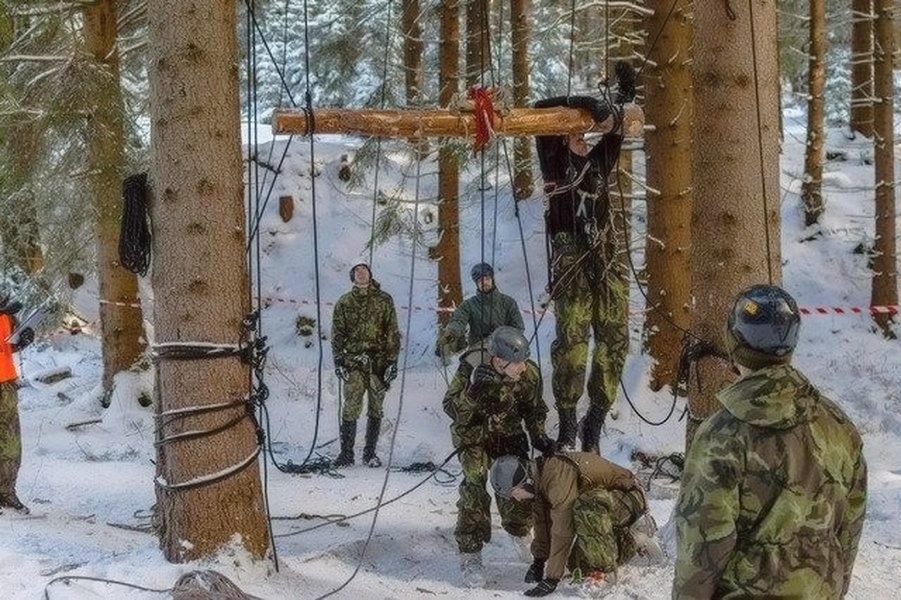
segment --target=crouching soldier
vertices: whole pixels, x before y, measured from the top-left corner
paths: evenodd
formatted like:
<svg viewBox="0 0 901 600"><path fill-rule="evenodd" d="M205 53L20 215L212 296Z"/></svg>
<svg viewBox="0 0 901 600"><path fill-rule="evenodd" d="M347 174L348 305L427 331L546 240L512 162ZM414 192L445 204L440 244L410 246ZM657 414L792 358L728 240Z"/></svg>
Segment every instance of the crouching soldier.
<svg viewBox="0 0 901 600"><path fill-rule="evenodd" d="M514 501L531 503L534 523L533 562L527 571L524 582L538 584L524 594L531 597L540 597L553 593L568 566L575 579L585 579L595 583L640 552L655 561L663 559L662 549L652 537L657 529L648 513L645 494L632 472L593 453L574 452L557 454L528 462L517 456L501 456L492 463L490 474L491 484L497 495Z"/></svg>
<svg viewBox="0 0 901 600"><path fill-rule="evenodd" d="M542 398L542 385L538 366L530 359L529 342L518 328L501 325L488 338L486 360L474 369L467 389L456 397L445 402L445 409L453 420L451 427L452 441L458 452L463 474L459 487L458 514L455 531L464 583L468 587L484 586L481 553L482 546L491 539L491 499L486 489L489 465L492 459L507 454L526 459L531 447L543 453L553 451L554 443L546 436L545 423L548 409ZM513 502L505 497L495 496L503 527L513 538L523 538L529 535L532 526L530 505Z"/></svg>

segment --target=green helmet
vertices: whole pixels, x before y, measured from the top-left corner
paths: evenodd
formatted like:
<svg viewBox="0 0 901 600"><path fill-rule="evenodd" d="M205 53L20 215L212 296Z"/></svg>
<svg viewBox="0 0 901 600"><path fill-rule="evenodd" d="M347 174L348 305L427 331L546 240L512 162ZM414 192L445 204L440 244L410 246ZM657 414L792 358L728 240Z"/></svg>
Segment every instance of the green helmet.
<svg viewBox="0 0 901 600"><path fill-rule="evenodd" d="M489 477L492 487L497 495L503 498L510 498L511 493L514 488L522 484L528 478L528 470L524 460L512 455L503 455L494 460L490 468Z"/></svg>
<svg viewBox="0 0 901 600"><path fill-rule="evenodd" d="M514 327L505 325L497 327L488 338L487 349L490 356L497 357L510 362L521 362L527 360L530 356L530 349L528 341L520 330Z"/></svg>

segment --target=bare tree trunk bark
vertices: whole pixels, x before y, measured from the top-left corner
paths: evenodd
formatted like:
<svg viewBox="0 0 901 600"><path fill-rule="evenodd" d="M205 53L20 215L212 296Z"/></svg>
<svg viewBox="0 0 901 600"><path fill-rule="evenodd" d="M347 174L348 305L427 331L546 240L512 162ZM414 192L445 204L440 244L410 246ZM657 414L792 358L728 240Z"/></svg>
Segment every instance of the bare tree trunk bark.
<svg viewBox="0 0 901 600"><path fill-rule="evenodd" d="M466 59L465 78L466 86L469 87L483 82L483 76L488 70L491 58L490 53L490 41L488 17L488 0L466 0L466 50L465 55Z"/></svg>
<svg viewBox="0 0 901 600"><path fill-rule="evenodd" d="M822 191L822 180L824 153L824 130L825 108L824 96L825 84L826 29L825 0L809 0L810 15L809 32L808 104L807 137L805 159L805 174L801 192L804 205L805 226L810 226L818 222L825 209L825 204Z"/></svg>
<svg viewBox="0 0 901 600"><path fill-rule="evenodd" d="M97 249L97 272L100 302L99 311L102 335L103 377L104 395L107 399L113 390L114 375L129 368L137 362L144 350L142 315L136 275L120 265L118 251L122 213L121 186L124 157L124 109L120 83L119 60L117 45L117 5L115 0L99 0L84 8L84 30L87 49L97 65L98 89L103 90L96 96L87 124L88 169L92 191L96 223Z"/></svg>
<svg viewBox="0 0 901 600"><path fill-rule="evenodd" d="M851 62L852 66L851 79L850 128L867 138L873 138L873 97L874 93L873 68L873 0L852 0Z"/></svg>
<svg viewBox="0 0 901 600"><path fill-rule="evenodd" d="M243 332L241 323L249 311L249 280L246 258L242 160L240 146L235 3L210 0L186 2L148 1L151 140L151 169L155 312L157 367L157 490L160 545L168 561L185 562L208 556L236 540L254 557L264 557L269 547L258 461L257 428L249 405L249 366L232 353ZM183 354L204 356L203 360L177 360ZM210 359L209 348L221 349L223 355Z"/></svg>
<svg viewBox="0 0 901 600"><path fill-rule="evenodd" d="M424 72L423 58L424 46L421 22L422 15L419 0L402 0L402 11L401 24L403 39L406 101L409 107L420 106L423 100ZM419 158L425 157L429 151L429 141L424 138L410 138L410 142Z"/></svg>
<svg viewBox="0 0 901 600"><path fill-rule="evenodd" d="M511 47L512 57L513 103L514 107L523 107L527 105L530 92L529 69L529 55L528 48L531 31L529 16L530 0L511 0ZM513 143L513 194L515 201L531 197L534 190L532 171L532 138L516 137Z"/></svg>
<svg viewBox="0 0 901 600"><path fill-rule="evenodd" d="M762 0L748 5L705 3L695 4L695 29L705 34L694 36L693 80L695 108L694 170L695 192L692 216L692 299L692 334L723 349L722 334L726 314L737 293L751 284L781 282L779 190L779 91L777 67L776 1ZM726 363L707 358L697 365L703 390L691 385L689 396L690 418L685 438L688 446L698 422L719 408L714 395L732 376Z"/></svg>
<svg viewBox="0 0 901 600"><path fill-rule="evenodd" d="M691 75L691 51L693 34L689 0L679 0L669 15L670 2L658 0L653 3L654 13L646 20L646 29L652 37L660 32L655 46L651 49L645 69L645 116L649 126L645 133L648 232L646 242L648 304L645 331L648 351L653 360L651 387L654 391L674 383L684 330L690 327L690 276L692 190L691 138L694 109Z"/></svg>
<svg viewBox="0 0 901 600"><path fill-rule="evenodd" d="M439 321L443 326L450 317L449 309L462 302L462 287L460 277L459 218L459 167L452 148L445 144L439 149L439 185L438 189L439 209L439 238L434 256L438 261L438 295ZM460 33L460 6L458 0L450 0L443 3L441 13L439 59L440 64L439 87L439 105L445 108L449 105L457 89L459 75Z"/></svg>
<svg viewBox="0 0 901 600"><path fill-rule="evenodd" d="M876 101L873 113L874 118L875 215L875 235L871 300L873 306L896 306L898 302L896 209L895 194L893 109L894 104L893 67L894 43L893 31L894 7L893 0L874 0L876 19L874 25L874 89ZM890 326L893 321L890 312L874 312L874 319L886 337L894 337Z"/></svg>

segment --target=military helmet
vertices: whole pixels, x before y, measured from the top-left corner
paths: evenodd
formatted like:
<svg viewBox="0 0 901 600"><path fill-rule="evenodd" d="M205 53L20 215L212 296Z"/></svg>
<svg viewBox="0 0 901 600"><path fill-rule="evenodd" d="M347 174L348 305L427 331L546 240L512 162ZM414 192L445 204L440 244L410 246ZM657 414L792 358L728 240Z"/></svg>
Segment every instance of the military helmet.
<svg viewBox="0 0 901 600"><path fill-rule="evenodd" d="M510 498L511 493L514 488L522 484L527 478L528 474L527 467L521 459L512 455L503 455L494 460L490 468L489 477L492 487L497 495L503 498Z"/></svg>
<svg viewBox="0 0 901 600"><path fill-rule="evenodd" d="M527 360L530 355L530 349L528 341L520 330L514 327L505 325L497 327L490 335L487 344L487 349L490 356L497 357L510 362L521 362Z"/></svg>
<svg viewBox="0 0 901 600"><path fill-rule="evenodd" d="M471 277L474 282L478 282L483 277L494 277L494 269L489 263L481 262L474 265L471 270Z"/></svg>
<svg viewBox="0 0 901 600"><path fill-rule="evenodd" d="M800 325L800 312L794 299L784 290L778 286L761 284L749 287L738 295L728 316L726 330L726 342L729 353L736 362L752 369L760 368L769 364L787 363L790 359L798 339Z"/></svg>

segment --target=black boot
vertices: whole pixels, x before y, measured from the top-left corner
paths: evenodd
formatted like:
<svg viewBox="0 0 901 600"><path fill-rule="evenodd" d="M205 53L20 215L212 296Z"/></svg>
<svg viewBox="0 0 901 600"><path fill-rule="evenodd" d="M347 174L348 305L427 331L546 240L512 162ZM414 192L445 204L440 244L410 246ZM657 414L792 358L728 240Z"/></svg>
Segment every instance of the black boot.
<svg viewBox="0 0 901 600"><path fill-rule="evenodd" d="M332 463L334 467L340 467L349 466L354 464L354 448L357 426L356 421L342 421L340 427L340 441L341 449L339 455Z"/></svg>
<svg viewBox="0 0 901 600"><path fill-rule="evenodd" d="M561 450L566 450L571 451L575 449L575 443L577 430L576 413L575 408L558 409L559 425L557 443L557 447Z"/></svg>
<svg viewBox="0 0 901 600"><path fill-rule="evenodd" d="M369 417L367 423L365 444L363 452L363 461L367 466L375 468L381 466L381 461L375 452L380 433L381 419L377 418Z"/></svg>
<svg viewBox="0 0 901 600"><path fill-rule="evenodd" d="M580 428L581 448L583 452L588 452L599 453L599 438L607 413L603 410L596 406L591 406L588 412L582 420L580 424Z"/></svg>

